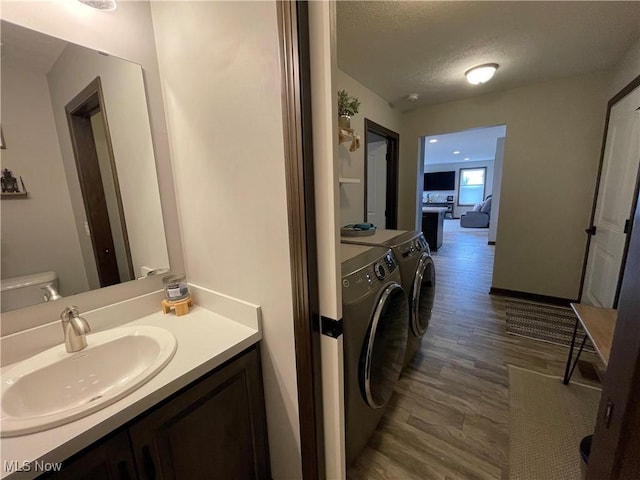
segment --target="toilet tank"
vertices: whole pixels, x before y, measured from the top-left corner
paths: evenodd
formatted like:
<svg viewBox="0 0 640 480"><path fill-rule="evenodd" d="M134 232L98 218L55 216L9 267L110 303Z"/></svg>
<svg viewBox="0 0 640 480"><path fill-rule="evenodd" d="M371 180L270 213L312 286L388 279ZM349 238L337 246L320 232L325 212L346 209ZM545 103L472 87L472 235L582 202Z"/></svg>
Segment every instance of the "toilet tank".
<svg viewBox="0 0 640 480"><path fill-rule="evenodd" d="M38 273L17 277L8 278L0 280L0 311L3 312L41 303L45 302L45 291L41 288L51 284L57 292L58 286L58 281L56 273L52 271Z"/></svg>

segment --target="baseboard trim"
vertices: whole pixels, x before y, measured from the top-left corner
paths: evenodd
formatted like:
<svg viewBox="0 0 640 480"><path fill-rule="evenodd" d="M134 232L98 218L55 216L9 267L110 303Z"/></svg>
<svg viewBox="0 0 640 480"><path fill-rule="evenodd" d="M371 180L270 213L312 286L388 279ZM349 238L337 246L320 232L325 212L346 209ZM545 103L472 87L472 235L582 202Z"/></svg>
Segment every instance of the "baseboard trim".
<svg viewBox="0 0 640 480"><path fill-rule="evenodd" d="M571 299L544 295L526 292L517 291L506 289L491 287L489 294L499 296L511 297L520 299L552 304L554 305L567 306L571 303L577 303L578 299Z"/></svg>
<svg viewBox="0 0 640 480"><path fill-rule="evenodd" d="M490 245L495 246L496 244L496 242L494 241L488 241L488 245Z"/></svg>

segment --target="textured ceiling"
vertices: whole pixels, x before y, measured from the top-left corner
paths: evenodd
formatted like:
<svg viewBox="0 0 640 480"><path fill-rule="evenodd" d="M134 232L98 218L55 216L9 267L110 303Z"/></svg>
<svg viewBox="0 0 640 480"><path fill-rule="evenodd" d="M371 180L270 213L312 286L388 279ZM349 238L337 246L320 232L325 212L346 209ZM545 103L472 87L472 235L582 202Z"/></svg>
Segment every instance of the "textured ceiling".
<svg viewBox="0 0 640 480"><path fill-rule="evenodd" d="M532 1L477 2L454 1L338 1L337 6L338 67L402 111L544 81L612 68L640 36L640 2L588 1ZM466 82L464 72L477 64L496 62L501 65L493 80L484 85L474 86ZM416 102L410 103L404 99L410 93L418 93L421 98Z"/></svg>

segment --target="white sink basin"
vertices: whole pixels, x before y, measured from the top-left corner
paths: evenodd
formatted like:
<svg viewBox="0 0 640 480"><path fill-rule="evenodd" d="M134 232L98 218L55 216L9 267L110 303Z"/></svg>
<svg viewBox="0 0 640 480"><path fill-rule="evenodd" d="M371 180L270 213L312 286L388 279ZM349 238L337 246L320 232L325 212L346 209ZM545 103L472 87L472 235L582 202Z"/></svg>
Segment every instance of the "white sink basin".
<svg viewBox="0 0 640 480"><path fill-rule="evenodd" d="M37 432L67 423L106 407L143 385L162 369L172 358L176 349L176 339L168 330L152 326L138 326L117 328L87 336L88 347L77 353L67 353L64 344L59 345L8 368L2 376L0 433L3 438Z"/></svg>

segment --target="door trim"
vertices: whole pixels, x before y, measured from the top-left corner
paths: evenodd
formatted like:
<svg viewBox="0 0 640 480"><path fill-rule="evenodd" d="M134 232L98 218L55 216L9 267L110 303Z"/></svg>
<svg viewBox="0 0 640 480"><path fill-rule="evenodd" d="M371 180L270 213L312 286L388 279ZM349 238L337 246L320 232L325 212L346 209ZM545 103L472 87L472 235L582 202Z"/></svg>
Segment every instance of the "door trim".
<svg viewBox="0 0 640 480"><path fill-rule="evenodd" d="M640 74L608 101L600 157L589 224L589 228L593 227L598 198L603 165L611 111L614 105L624 98L635 89L640 86ZM636 208L640 189L640 166L636 178L636 185L631 208L629 213L630 225L626 238L618 276L618 280L613 304L613 308L617 308L624 272L624 267L628 254L629 244L634 222L634 213ZM578 298L582 300L584 285L586 274L589 252L591 241L591 235L588 235L586 244Z"/></svg>
<svg viewBox="0 0 640 480"><path fill-rule="evenodd" d="M309 44L308 2L290 2L276 2L281 60L284 150L293 304L293 312L302 469L303 480L316 480L325 478L325 466L320 347L321 332L320 326L315 219L315 204L311 115L310 52Z"/></svg>
<svg viewBox="0 0 640 480"><path fill-rule="evenodd" d="M100 285L102 287L120 283L112 232L110 227L104 191L99 169L91 175L87 175L87 169L83 167L83 160L88 159L97 166L98 162L93 134L89 119L95 112L99 112L103 122L105 133L107 151L113 174L112 180L114 184L116 201L119 212L129 279L135 278L123 205L115 160L115 156L112 145L101 80L99 76L88 84L85 88L66 104L65 110L84 207L87 220L91 226L91 239ZM113 252L111 259L115 264L117 281L114 281L113 274L106 266L102 249L97 244L100 238L107 241L101 247L105 246ZM88 189L89 182L99 180L101 189L97 190ZM89 200L90 195L97 199L99 205ZM100 228L95 227L99 222Z"/></svg>
<svg viewBox="0 0 640 480"><path fill-rule="evenodd" d="M398 205L399 156L399 134L383 126L378 124L365 117L364 124L365 134L364 149L364 222L367 222L367 195L368 153L369 131L387 139L387 154L388 158L387 165L386 205L385 226L386 229L397 229Z"/></svg>

